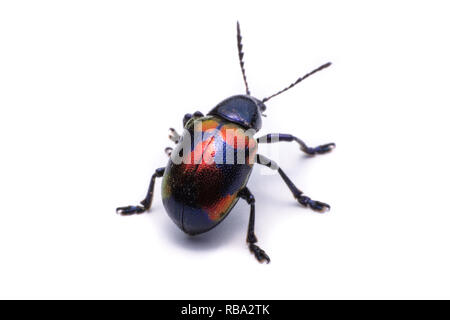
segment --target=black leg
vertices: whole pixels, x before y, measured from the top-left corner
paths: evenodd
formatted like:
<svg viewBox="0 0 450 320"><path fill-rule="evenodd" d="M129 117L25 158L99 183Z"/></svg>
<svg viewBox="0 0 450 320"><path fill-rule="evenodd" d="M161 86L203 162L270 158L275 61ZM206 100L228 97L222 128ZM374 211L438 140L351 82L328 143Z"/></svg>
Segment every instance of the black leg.
<svg viewBox="0 0 450 320"><path fill-rule="evenodd" d="M300 139L296 137L289 134L268 134L264 136L257 139L257 143L268 143L281 142L285 141L288 142L296 141L300 146L301 150L309 155L322 154L329 152L335 148L335 143L330 143L318 146L313 148L308 146Z"/></svg>
<svg viewBox="0 0 450 320"><path fill-rule="evenodd" d="M185 114L185 115L183 119L183 128L189 120L193 117L202 117L204 116L202 112L198 111L197 111L193 114L189 114L191 113Z"/></svg>
<svg viewBox="0 0 450 320"><path fill-rule="evenodd" d="M247 242L249 246L250 251L255 255L256 259L260 262L266 261L267 263L271 262L269 256L260 247L255 244L258 241L254 232L255 218L255 199L253 195L247 187L246 187L239 192L238 196L246 201L251 207L249 221L247 237Z"/></svg>
<svg viewBox="0 0 450 320"><path fill-rule="evenodd" d="M150 209L152 202L155 183L156 178L162 177L164 175L165 167L156 169L154 174L152 175L149 187L147 193L146 198L142 201L140 202L142 206L138 205L139 206L130 206L120 207L116 209L116 212L122 215L127 215L138 214L142 213L147 210Z"/></svg>
<svg viewBox="0 0 450 320"><path fill-rule="evenodd" d="M173 151L173 149L174 148L169 147L165 148L165 152L168 157L170 157Z"/></svg>
<svg viewBox="0 0 450 320"><path fill-rule="evenodd" d="M291 191L297 201L304 206L312 209L316 211L323 212L328 210L331 208L328 204L318 201L314 200L304 195L302 191L297 188L294 184L287 176L281 168L273 161L262 155L257 154L257 163L264 165L274 170L277 170L280 175Z"/></svg>
<svg viewBox="0 0 450 320"><path fill-rule="evenodd" d="M181 137L177 132L175 129L171 128L169 130L169 139L175 143L176 145L180 141Z"/></svg>
<svg viewBox="0 0 450 320"><path fill-rule="evenodd" d="M186 124L193 116L192 114L188 113L187 115L186 113L183 119L183 128Z"/></svg>

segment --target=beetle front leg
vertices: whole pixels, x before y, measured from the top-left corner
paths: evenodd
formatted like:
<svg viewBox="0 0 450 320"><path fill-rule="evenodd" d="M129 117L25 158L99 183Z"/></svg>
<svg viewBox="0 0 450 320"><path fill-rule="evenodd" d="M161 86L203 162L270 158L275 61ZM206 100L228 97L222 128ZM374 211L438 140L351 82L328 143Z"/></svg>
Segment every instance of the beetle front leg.
<svg viewBox="0 0 450 320"><path fill-rule="evenodd" d="M181 139L181 135L177 133L177 132L174 128L170 128L169 131L169 139L173 141L176 145L177 144L179 143ZM185 115L183 119L183 127L185 126L188 121L192 118L199 118L205 116L199 111L197 111L193 114L189 114L191 113L185 114Z"/></svg>
<svg viewBox="0 0 450 320"><path fill-rule="evenodd" d="M300 149L307 154L312 156L318 154L322 154L327 153L331 151L336 147L335 143L329 143L317 146L318 147L309 147L300 139L292 135L288 134L268 134L257 139L257 143L268 143L281 142L285 141L286 142L290 142L295 141L300 145Z"/></svg>
<svg viewBox="0 0 450 320"><path fill-rule="evenodd" d="M165 152L168 157L170 157L173 151L173 149L174 148L169 147L165 148Z"/></svg>
<svg viewBox="0 0 450 320"><path fill-rule="evenodd" d="M145 211L150 209L152 203L155 183L156 178L162 177L163 176L165 171L165 167L161 168L156 169L154 174L152 175L149 187L147 193L146 198L139 203L142 205L132 206L118 207L116 210L117 213L122 215L126 215L139 214L145 212Z"/></svg>
<svg viewBox="0 0 450 320"><path fill-rule="evenodd" d="M246 201L250 206L250 213L248 229L247 236L247 242L249 246L250 251L255 255L256 259L260 262L266 261L267 263L271 262L269 256L260 247L255 244L258 241L254 232L255 220L255 199L253 195L247 187L243 188L238 194L238 196Z"/></svg>
<svg viewBox="0 0 450 320"><path fill-rule="evenodd" d="M302 191L297 188L294 184L287 176L281 168L273 161L262 155L258 154L257 157L257 163L278 171L278 172L294 196L295 199L302 205L310 208L314 210L314 211L323 212L330 210L330 206L324 202L313 200L309 197L304 195Z"/></svg>
<svg viewBox="0 0 450 320"><path fill-rule="evenodd" d="M193 114L189 114L191 113L185 114L185 115L183 119L183 128L189 120L194 117L198 117L199 118L204 116L203 112L197 111Z"/></svg>
<svg viewBox="0 0 450 320"><path fill-rule="evenodd" d="M177 143L179 142L181 137L174 128L169 128L169 139L175 143L175 144L179 144Z"/></svg>

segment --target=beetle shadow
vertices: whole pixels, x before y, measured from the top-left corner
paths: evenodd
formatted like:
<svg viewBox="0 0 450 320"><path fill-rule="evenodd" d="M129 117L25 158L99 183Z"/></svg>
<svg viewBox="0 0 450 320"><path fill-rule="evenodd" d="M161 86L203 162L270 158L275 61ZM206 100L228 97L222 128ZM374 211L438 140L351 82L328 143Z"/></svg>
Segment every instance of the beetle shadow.
<svg viewBox="0 0 450 320"><path fill-rule="evenodd" d="M194 251L202 251L213 250L223 246L226 246L238 239L242 241L242 245L246 245L247 230L249 219L250 207L246 202L241 199L221 223L207 232L193 236L187 234L182 231L169 219L164 219L163 231L167 238L177 246ZM264 176L253 177L253 180L249 187L255 195L256 199L256 225L261 227L268 224L272 225L280 218L280 214L264 209L266 203L270 201L272 206L275 205L279 207L286 207L300 206L295 200L287 202L272 196L268 201L266 196L267 190L264 191ZM260 190L260 197L257 196ZM258 234L258 227L256 233Z"/></svg>
<svg viewBox="0 0 450 320"><path fill-rule="evenodd" d="M207 232L193 236L187 234L180 230L170 219L166 219L166 223L164 223L165 233L169 239L176 245L193 251L202 250L212 250L222 246L225 246L236 239L240 237L245 244L248 219L249 206L244 201L239 201L226 218L215 227Z"/></svg>
<svg viewBox="0 0 450 320"><path fill-rule="evenodd" d="M225 219L218 225L209 231L198 235L192 236L188 235L182 231L169 219L164 219L164 233L173 244L189 250L196 251L212 250L222 246L226 246L237 239L241 239L244 246L246 242L247 228L249 219L250 207L245 201L240 200ZM303 213L306 214L311 211L303 207L291 196L291 193L277 172L270 175L264 175L259 172L257 164L251 176L248 185L249 188L256 198L256 233L258 237L258 225L262 230L262 226L269 225L273 226L281 219L285 210L272 210L266 208L270 207L283 208L287 209L298 208L299 214ZM313 157L301 153L298 157L301 163ZM289 194L289 200L284 197L276 196L280 193L285 193ZM272 186L275 180L280 180L279 184L280 188ZM295 180L299 179L301 175L293 173L289 176L293 176ZM260 239L263 240L262 234Z"/></svg>

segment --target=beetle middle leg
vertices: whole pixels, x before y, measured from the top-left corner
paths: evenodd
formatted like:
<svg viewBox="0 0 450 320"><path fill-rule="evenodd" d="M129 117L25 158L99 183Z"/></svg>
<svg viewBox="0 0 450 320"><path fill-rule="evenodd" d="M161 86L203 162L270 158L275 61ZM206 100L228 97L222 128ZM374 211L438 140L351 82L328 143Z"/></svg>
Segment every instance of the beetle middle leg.
<svg viewBox="0 0 450 320"><path fill-rule="evenodd" d="M268 134L257 139L257 143L268 143L281 142L285 141L286 142L290 142L295 141L300 145L300 149L308 155L312 155L328 153L336 147L335 143L329 143L317 146L318 147L310 147L305 144L302 140L292 135L288 134L275 134L271 133L273 134Z"/></svg>
<svg viewBox="0 0 450 320"><path fill-rule="evenodd" d="M150 209L152 202L155 183L156 178L162 177L163 176L165 171L165 167L155 169L155 173L152 175L149 187L147 193L146 198L139 203L142 205L132 206L118 207L116 210L117 213L122 215L126 215L139 214L144 212L149 209Z"/></svg>
<svg viewBox="0 0 450 320"><path fill-rule="evenodd" d="M278 165L278 164L273 161L262 155L258 154L257 157L257 163L261 164L274 170L277 170L283 180L291 191L295 199L302 205L310 208L314 210L314 211L323 212L330 210L330 206L324 202L313 200L309 197L304 195L302 191L297 188L284 172Z"/></svg>
<svg viewBox="0 0 450 320"><path fill-rule="evenodd" d="M267 263L271 262L269 256L260 247L255 244L258 241L254 232L255 218L255 199L253 195L247 187L244 187L238 194L238 196L246 201L250 206L250 213L248 229L247 236L247 242L249 246L250 251L255 255L256 259L260 262L266 261Z"/></svg>

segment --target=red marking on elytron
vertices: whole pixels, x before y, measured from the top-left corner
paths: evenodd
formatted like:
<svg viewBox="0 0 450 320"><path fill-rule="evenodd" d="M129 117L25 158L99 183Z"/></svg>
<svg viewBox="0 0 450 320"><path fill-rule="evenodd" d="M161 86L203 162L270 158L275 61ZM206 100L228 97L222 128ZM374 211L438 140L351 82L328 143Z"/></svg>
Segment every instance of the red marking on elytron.
<svg viewBox="0 0 450 320"><path fill-rule="evenodd" d="M194 149L190 154L190 162L187 161L189 157L185 156L183 160L183 173L189 175L195 174L197 175L201 175L203 171L208 170L214 169L220 171L215 165L214 157L216 153L214 141L216 137L212 136L204 141L198 143Z"/></svg>
<svg viewBox="0 0 450 320"><path fill-rule="evenodd" d="M201 122L201 127L199 126L198 128L196 125L195 129L199 128L200 127L202 132L205 132L209 130L216 129L220 124L216 120L210 119Z"/></svg>
<svg viewBox="0 0 450 320"><path fill-rule="evenodd" d="M246 150L246 164L252 164L255 162L257 149L257 144L255 139L245 134L243 130L234 126L235 125L227 124L220 129L220 133L223 139L227 144L231 146L236 150Z"/></svg>
<svg viewBox="0 0 450 320"><path fill-rule="evenodd" d="M226 209L230 207L231 204L236 197L236 193L231 195L227 195L222 198L210 206L208 207L203 208L208 214L209 219L216 221L220 219L223 215L224 214Z"/></svg>
<svg viewBox="0 0 450 320"><path fill-rule="evenodd" d="M220 133L222 138L228 145L233 146L234 149L245 149L247 148L252 149L256 147L256 143L254 139L245 134L243 130L230 125L225 125L220 129Z"/></svg>
<svg viewBox="0 0 450 320"><path fill-rule="evenodd" d="M214 157L216 153L214 141L216 137L212 136L197 144L194 149L190 154L190 164L194 165L203 164L214 164ZM182 160L187 160L186 158ZM184 161L182 162L188 162Z"/></svg>

